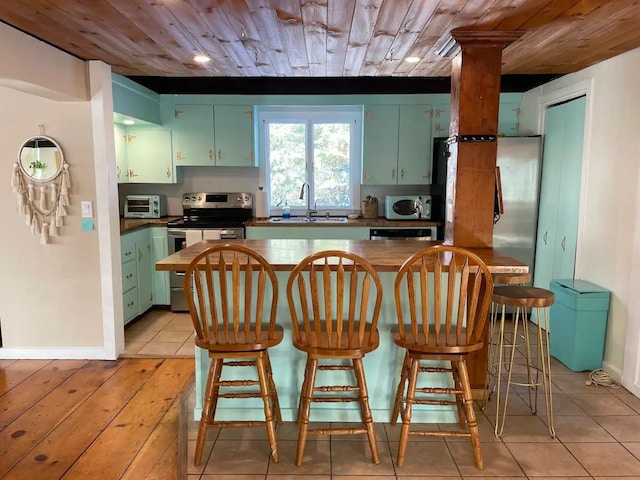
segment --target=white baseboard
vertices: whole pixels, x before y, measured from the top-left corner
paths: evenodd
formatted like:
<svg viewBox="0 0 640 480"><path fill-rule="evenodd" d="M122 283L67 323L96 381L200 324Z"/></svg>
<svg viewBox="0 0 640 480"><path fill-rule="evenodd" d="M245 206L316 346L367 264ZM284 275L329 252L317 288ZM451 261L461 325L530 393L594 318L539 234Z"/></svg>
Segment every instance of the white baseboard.
<svg viewBox="0 0 640 480"><path fill-rule="evenodd" d="M622 382L622 371L609 363L605 361L603 361L602 370L606 371L610 378L617 383L621 384Z"/></svg>
<svg viewBox="0 0 640 480"><path fill-rule="evenodd" d="M76 359L99 360L114 360L118 357L108 356L104 348L0 348L0 359Z"/></svg>

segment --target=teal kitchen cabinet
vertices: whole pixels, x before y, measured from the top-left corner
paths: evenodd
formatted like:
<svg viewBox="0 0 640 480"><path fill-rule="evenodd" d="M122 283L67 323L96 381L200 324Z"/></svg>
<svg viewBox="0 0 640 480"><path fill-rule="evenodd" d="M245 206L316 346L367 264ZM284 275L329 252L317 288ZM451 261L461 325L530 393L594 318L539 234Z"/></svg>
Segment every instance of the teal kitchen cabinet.
<svg viewBox="0 0 640 480"><path fill-rule="evenodd" d="M126 151L128 183L177 183L176 174L172 159L172 131L159 127L126 127Z"/></svg>
<svg viewBox="0 0 640 480"><path fill-rule="evenodd" d="M143 229L121 236L121 242L122 283L123 297L124 319L125 324L150 308L153 302L152 289L152 273L151 246L149 229Z"/></svg>
<svg viewBox="0 0 640 480"><path fill-rule="evenodd" d="M499 104L498 136L516 136L520 135L520 103L507 102Z"/></svg>
<svg viewBox="0 0 640 480"><path fill-rule="evenodd" d="M252 167L256 166L254 147L254 136L253 105L216 105L214 109L215 135L215 146L216 150L215 161L215 166L231 166Z"/></svg>
<svg viewBox="0 0 640 480"><path fill-rule="evenodd" d="M431 106L427 105L371 105L365 107L363 158L363 183L367 185L421 184L431 184L431 125L432 121Z"/></svg>
<svg viewBox="0 0 640 480"><path fill-rule="evenodd" d="M397 176L398 184L430 184L432 180L432 138L430 134L432 119L432 107L428 105L421 105L401 105L399 115L398 171Z"/></svg>
<svg viewBox="0 0 640 480"><path fill-rule="evenodd" d="M169 272L156 271L152 267L153 301L153 305L170 305L170 297ZM161 260L168 256L168 236L166 227L150 227L152 264L154 265Z"/></svg>
<svg viewBox="0 0 640 480"><path fill-rule="evenodd" d="M586 101L584 96L569 102L547 108L546 113L542 171L534 279L534 286L548 289L552 279L560 278L567 279L573 278L574 273L578 224L584 133L585 109Z"/></svg>
<svg viewBox="0 0 640 480"><path fill-rule="evenodd" d="M171 128L174 138L173 158L176 166L215 166L214 110L213 105L183 105L179 104L175 106L173 115L164 126Z"/></svg>
<svg viewBox="0 0 640 480"><path fill-rule="evenodd" d="M433 138L440 137L449 137L450 121L450 102L445 104L434 104L431 110L431 120L432 134Z"/></svg>
<svg viewBox="0 0 640 480"><path fill-rule="evenodd" d="M114 124L115 157L116 159L116 171L118 183L128 183L128 168L126 152L126 129L124 125L120 124Z"/></svg>
<svg viewBox="0 0 640 480"><path fill-rule="evenodd" d="M175 106L173 117L165 124L172 129L174 137L174 162L176 166L255 166L254 143L253 107L249 105L227 105L179 104Z"/></svg>
<svg viewBox="0 0 640 480"><path fill-rule="evenodd" d="M369 239L369 227L347 227L349 226L330 227L302 226L301 225L284 227L278 226L272 227L262 226L246 227L246 239L339 239L360 240Z"/></svg>

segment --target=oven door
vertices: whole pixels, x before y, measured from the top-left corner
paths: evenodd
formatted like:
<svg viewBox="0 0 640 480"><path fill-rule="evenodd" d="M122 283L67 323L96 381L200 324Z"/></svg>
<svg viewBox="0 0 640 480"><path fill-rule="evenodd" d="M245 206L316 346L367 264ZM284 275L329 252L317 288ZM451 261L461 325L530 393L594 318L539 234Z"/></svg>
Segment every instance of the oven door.
<svg viewBox="0 0 640 480"><path fill-rule="evenodd" d="M175 253L189 246L187 241L187 237L197 237L207 239L220 239L224 240L233 239L244 239L244 227L239 228L199 229L189 229L190 235L187 235L187 229L168 229L169 255ZM170 295L171 311L188 311L184 288L184 272L171 271L169 276L170 284Z"/></svg>

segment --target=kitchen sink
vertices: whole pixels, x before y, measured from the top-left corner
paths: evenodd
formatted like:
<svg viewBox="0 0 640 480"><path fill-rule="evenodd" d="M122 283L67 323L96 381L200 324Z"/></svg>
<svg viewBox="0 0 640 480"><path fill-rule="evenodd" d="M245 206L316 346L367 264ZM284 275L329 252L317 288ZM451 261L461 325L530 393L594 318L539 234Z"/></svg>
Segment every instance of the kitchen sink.
<svg viewBox="0 0 640 480"><path fill-rule="evenodd" d="M349 219L346 217L313 217L309 218L305 217L293 217L287 218L277 217L273 217L269 219L269 223L295 224L304 223L330 224L337 223L346 223Z"/></svg>

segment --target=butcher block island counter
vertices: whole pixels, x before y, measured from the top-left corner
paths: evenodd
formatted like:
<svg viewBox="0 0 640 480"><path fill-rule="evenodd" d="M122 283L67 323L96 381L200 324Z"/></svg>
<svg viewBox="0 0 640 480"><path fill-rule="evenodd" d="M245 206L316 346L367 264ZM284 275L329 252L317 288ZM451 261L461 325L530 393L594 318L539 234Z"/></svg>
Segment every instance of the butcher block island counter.
<svg viewBox="0 0 640 480"><path fill-rule="evenodd" d="M289 273L298 262L308 255L323 250L343 250L358 254L370 262L379 273L383 286L383 298L378 327L380 332L380 346L364 358L372 412L375 422L389 422L393 401L404 353L392 343L390 330L396 323L394 296L395 273L408 257L422 248L440 243L408 240L327 240L280 239L276 240L265 240L201 241L156 263L156 271L184 271L195 256L210 246L222 243L239 244L256 251L266 258L276 271L279 285L278 315L277 320L285 329L285 337L281 344L269 350L283 418L288 421L295 420L301 384L306 358L292 346L290 319L285 291ZM492 273L523 273L528 271L527 265L487 247L486 249L469 249L486 263ZM360 411L357 405L350 403L320 404L312 410L312 421L359 421ZM221 399L216 415L219 420L237 419L240 411L245 419L258 420L264 417L262 402L258 399L246 399L245 405L239 407L240 400L235 399L230 406ZM207 352L194 346L196 366L196 403L193 417L200 418L209 361ZM414 406L414 421L434 423L439 422L449 423L458 421L454 407L449 410L427 405ZM486 368L486 348L478 355L482 361L475 370L470 366L471 381L477 397L481 396ZM338 378L333 384L351 384L350 372L322 372ZM318 385L331 383L318 374ZM254 378L254 370L249 370L246 378Z"/></svg>

